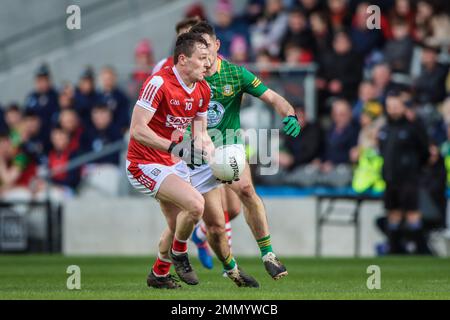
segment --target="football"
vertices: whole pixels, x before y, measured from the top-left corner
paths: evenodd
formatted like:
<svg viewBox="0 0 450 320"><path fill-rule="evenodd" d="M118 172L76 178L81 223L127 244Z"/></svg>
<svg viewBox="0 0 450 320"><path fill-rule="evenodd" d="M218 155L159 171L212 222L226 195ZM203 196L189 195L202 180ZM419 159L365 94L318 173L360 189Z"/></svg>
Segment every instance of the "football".
<svg viewBox="0 0 450 320"><path fill-rule="evenodd" d="M214 176L221 180L226 181L232 181L240 177L244 171L245 165L245 154L244 150L242 146L236 145L224 145L215 149L214 155L210 165L212 169Z"/></svg>

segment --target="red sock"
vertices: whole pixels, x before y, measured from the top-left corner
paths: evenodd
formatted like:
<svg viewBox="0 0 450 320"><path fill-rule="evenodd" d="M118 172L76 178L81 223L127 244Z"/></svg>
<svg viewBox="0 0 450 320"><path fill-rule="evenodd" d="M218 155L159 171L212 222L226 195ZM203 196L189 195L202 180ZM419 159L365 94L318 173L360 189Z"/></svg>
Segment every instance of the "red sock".
<svg viewBox="0 0 450 320"><path fill-rule="evenodd" d="M175 237L174 238L172 245L172 251L175 255L187 252L187 241L179 240Z"/></svg>
<svg viewBox="0 0 450 320"><path fill-rule="evenodd" d="M171 266L171 262L164 259L165 260L160 259L158 256L152 268L153 272L155 275L160 277L165 276L168 274Z"/></svg>
<svg viewBox="0 0 450 320"><path fill-rule="evenodd" d="M230 221L228 211L225 210L224 212L225 222L225 227L228 239L228 243L231 248L231 242L232 244L231 238L232 230Z"/></svg>

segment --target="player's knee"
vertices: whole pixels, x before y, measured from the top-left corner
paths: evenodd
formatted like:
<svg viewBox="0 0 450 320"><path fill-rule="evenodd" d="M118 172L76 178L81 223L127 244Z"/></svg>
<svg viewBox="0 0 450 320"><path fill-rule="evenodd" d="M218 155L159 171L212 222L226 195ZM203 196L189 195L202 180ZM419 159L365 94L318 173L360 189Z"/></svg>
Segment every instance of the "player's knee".
<svg viewBox="0 0 450 320"><path fill-rule="evenodd" d="M203 214L204 208L204 201L203 197L199 196L201 197L196 197L192 198L189 202L187 211L194 221L199 221L201 218Z"/></svg>
<svg viewBox="0 0 450 320"><path fill-rule="evenodd" d="M241 186L240 191L241 197L243 197L245 199L251 199L255 197L256 195L255 189L253 187L250 183L246 183Z"/></svg>
<svg viewBox="0 0 450 320"><path fill-rule="evenodd" d="M224 234L225 232L225 227L222 225L218 224L214 224L206 227L211 236L216 237L219 235Z"/></svg>

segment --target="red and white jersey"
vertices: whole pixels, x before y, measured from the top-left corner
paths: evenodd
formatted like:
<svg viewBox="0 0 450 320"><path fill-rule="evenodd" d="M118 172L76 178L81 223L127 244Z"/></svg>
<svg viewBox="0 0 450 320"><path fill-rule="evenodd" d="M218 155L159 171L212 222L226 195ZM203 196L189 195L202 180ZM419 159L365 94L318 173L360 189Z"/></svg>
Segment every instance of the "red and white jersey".
<svg viewBox="0 0 450 320"><path fill-rule="evenodd" d="M196 116L207 116L207 111L211 93L210 88L205 80L195 83L192 88L187 87L179 75L175 67L162 69L161 71L147 79L142 86L136 107L141 107L155 113L148 125L157 135L172 141L179 142L182 138L188 126ZM170 166L174 164L172 156L169 152L155 149L144 145L130 137L127 157L128 161L142 164L157 163Z"/></svg>
<svg viewBox="0 0 450 320"><path fill-rule="evenodd" d="M153 75L166 67L168 67L172 68L174 65L174 61L173 56L169 56L169 57L163 59L158 62L154 67L151 74Z"/></svg>

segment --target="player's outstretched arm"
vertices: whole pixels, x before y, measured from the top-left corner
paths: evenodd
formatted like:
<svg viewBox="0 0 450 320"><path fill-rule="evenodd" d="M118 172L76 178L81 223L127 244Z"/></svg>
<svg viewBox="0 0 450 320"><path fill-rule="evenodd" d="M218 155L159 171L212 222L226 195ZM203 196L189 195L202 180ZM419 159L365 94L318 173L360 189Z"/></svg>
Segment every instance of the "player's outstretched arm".
<svg viewBox="0 0 450 320"><path fill-rule="evenodd" d="M136 104L133 110L130 128L130 136L143 145L167 152L171 144L170 140L163 138L157 135L148 125L154 114L154 112L141 107Z"/></svg>
<svg viewBox="0 0 450 320"><path fill-rule="evenodd" d="M300 133L301 127L299 123L293 107L291 105L286 99L277 93L270 89L267 89L259 98L267 104L271 105L282 118L283 116L284 130L285 134L295 137Z"/></svg>

